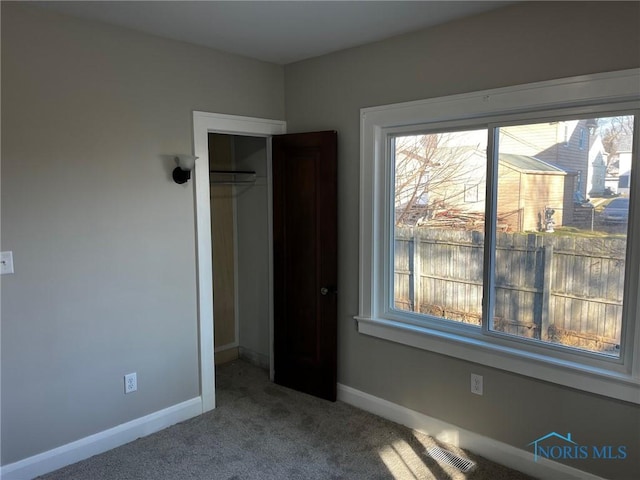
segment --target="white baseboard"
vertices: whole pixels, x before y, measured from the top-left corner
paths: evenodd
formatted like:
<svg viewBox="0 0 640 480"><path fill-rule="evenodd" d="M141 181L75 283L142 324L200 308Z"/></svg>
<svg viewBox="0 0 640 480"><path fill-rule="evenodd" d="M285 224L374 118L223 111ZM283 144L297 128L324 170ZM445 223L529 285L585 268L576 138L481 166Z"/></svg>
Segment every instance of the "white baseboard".
<svg viewBox="0 0 640 480"><path fill-rule="evenodd" d="M237 342L234 342L227 344L217 347L215 347L214 352L215 353L217 353L225 351L233 348L237 348L239 346Z"/></svg>
<svg viewBox="0 0 640 480"><path fill-rule="evenodd" d="M466 430L391 402L338 383L338 399L349 404L431 436L441 441L446 442L467 450L503 465L541 479L592 480L604 480L600 477L547 459L539 459L535 463L532 453ZM1 467L0 476L1 480L26 480L58 469L112 449L198 415L202 414L202 399L197 397L165 409L17 462Z"/></svg>
<svg viewBox="0 0 640 480"><path fill-rule="evenodd" d="M198 415L202 414L202 400L200 396L181 403L139 418L59 447L1 467L0 476L1 480L26 480L36 477L109 450L130 442L138 438L149 435L170 426Z"/></svg>
<svg viewBox="0 0 640 480"><path fill-rule="evenodd" d="M500 464L540 479L556 480L560 478L567 480L604 480L600 477L541 457L535 463L533 453L509 445L463 429L448 423L344 385L338 383L338 399L344 402L374 414L431 436L439 440L467 450Z"/></svg>
<svg viewBox="0 0 640 480"><path fill-rule="evenodd" d="M255 351L242 346L239 346L239 357L258 367L265 370L269 370L270 366L270 361L269 356Z"/></svg>

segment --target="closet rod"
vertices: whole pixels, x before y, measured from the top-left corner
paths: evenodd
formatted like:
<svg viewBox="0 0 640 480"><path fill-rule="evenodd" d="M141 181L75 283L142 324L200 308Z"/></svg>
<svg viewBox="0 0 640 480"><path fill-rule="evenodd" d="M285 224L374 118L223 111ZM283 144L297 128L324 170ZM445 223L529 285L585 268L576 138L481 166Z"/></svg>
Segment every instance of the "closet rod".
<svg viewBox="0 0 640 480"><path fill-rule="evenodd" d="M230 170L210 170L210 179L210 183L217 184L244 184L255 183L256 177L256 171ZM223 180L216 180L211 177L213 175L220 175L230 177ZM235 176L248 176L251 178L241 179L236 179Z"/></svg>

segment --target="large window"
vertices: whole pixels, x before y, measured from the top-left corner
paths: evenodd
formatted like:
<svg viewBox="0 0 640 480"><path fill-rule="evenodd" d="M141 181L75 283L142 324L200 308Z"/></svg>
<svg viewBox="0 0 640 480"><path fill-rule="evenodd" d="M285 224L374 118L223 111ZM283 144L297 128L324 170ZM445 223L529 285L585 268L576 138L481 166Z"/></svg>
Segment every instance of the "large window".
<svg viewBox="0 0 640 480"><path fill-rule="evenodd" d="M636 185L640 73L634 70L362 110L361 255L359 332L622 399L640 404L638 298L639 240Z"/></svg>

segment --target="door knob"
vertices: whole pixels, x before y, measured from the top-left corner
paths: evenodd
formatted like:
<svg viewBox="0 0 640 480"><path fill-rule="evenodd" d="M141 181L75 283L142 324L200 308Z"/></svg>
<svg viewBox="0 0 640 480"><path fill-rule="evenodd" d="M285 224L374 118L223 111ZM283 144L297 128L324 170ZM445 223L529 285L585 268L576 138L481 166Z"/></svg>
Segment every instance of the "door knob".
<svg viewBox="0 0 640 480"><path fill-rule="evenodd" d="M337 288L335 287L321 287L320 291L321 295L325 296L329 294L329 293L336 294L337 294Z"/></svg>

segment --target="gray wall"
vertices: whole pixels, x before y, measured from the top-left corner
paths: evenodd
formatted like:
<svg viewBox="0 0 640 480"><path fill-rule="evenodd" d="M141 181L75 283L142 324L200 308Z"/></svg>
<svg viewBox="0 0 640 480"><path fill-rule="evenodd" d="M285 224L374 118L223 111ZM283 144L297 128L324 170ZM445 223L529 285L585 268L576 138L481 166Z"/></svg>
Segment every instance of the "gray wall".
<svg viewBox="0 0 640 480"><path fill-rule="evenodd" d="M284 119L284 90L287 98L286 116L290 131L338 129L340 148L339 197L340 225L339 382L521 448L548 430L570 432L583 443L628 444L630 456L626 462L573 462L574 466L611 478L630 478L638 467L640 415L638 407L357 334L352 316L357 313L358 252L359 108L593 72L640 67L639 3L535 3L518 5L433 29L291 65L284 70L276 66L22 6L2 2L2 250L14 250L16 274L2 277L2 465L13 462L197 396L198 390L193 192L191 183L180 187L170 181L170 154L192 150L191 110ZM122 395L123 374L138 371L139 391L131 395ZM484 374L485 396L472 396L469 392L469 373Z"/></svg>
<svg viewBox="0 0 640 480"><path fill-rule="evenodd" d="M281 67L15 4L2 2L2 250L13 250L16 274L2 276L2 400L2 465L25 458L197 396L199 392L193 183L179 186L171 181L172 154L192 152L192 110L284 119L283 74ZM124 396L122 375L135 371L138 375L138 392Z"/></svg>
<svg viewBox="0 0 640 480"><path fill-rule="evenodd" d="M358 309L359 108L583 74L640 67L640 3L584 2L538 2L517 5L432 29L286 66L285 75L286 116L289 132L337 129L339 142L339 382L522 449L534 439L551 431L570 432L581 444L627 444L630 457L624 461L572 461L572 466L610 478L632 478L639 471L640 443L640 407L358 334L353 316ZM484 375L484 397L469 393L470 372Z"/></svg>

